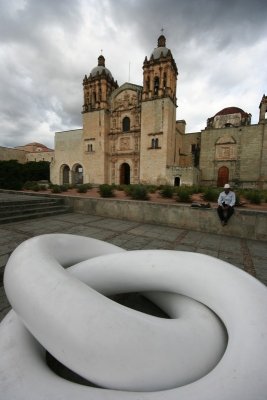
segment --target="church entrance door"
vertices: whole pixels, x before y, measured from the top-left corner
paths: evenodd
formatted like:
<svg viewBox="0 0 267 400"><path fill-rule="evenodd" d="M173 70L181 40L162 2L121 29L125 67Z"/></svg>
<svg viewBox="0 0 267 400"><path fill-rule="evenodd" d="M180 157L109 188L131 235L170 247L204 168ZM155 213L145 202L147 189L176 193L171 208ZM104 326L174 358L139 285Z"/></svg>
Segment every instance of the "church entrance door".
<svg viewBox="0 0 267 400"><path fill-rule="evenodd" d="M227 167L223 166L219 168L218 173L217 183L217 187L222 187L227 183L229 183L229 169Z"/></svg>
<svg viewBox="0 0 267 400"><path fill-rule="evenodd" d="M128 163L123 163L120 167L120 184L126 184L126 185L130 184L130 167Z"/></svg>

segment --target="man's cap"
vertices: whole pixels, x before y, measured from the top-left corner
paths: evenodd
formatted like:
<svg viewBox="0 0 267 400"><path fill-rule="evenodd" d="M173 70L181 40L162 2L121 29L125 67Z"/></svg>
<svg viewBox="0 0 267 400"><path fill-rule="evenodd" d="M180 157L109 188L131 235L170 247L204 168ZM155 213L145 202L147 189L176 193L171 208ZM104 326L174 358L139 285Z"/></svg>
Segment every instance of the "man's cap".
<svg viewBox="0 0 267 400"><path fill-rule="evenodd" d="M225 184L224 187L224 189L230 189L230 185L229 184Z"/></svg>

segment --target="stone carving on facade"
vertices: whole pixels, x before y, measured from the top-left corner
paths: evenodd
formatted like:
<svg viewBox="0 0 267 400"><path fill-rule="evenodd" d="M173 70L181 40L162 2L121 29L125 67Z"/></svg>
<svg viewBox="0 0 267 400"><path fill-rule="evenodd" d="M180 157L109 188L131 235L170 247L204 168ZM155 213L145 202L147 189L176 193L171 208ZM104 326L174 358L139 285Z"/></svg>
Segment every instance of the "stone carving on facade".
<svg viewBox="0 0 267 400"><path fill-rule="evenodd" d="M125 151L125 150L129 150L130 148L130 138L124 138L126 137L120 139L120 150Z"/></svg>
<svg viewBox="0 0 267 400"><path fill-rule="evenodd" d="M237 147L235 139L231 136L229 135L225 135L221 137L216 141L215 152L215 160L236 160L237 158Z"/></svg>

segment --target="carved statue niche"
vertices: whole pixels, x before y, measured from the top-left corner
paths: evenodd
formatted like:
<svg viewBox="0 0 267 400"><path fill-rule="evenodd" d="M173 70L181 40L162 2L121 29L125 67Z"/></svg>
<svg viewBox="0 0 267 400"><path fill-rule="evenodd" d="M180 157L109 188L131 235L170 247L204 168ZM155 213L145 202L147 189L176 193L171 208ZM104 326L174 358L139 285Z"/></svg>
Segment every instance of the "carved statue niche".
<svg viewBox="0 0 267 400"><path fill-rule="evenodd" d="M130 138L128 138L124 137L120 139L120 150L129 150L130 148Z"/></svg>

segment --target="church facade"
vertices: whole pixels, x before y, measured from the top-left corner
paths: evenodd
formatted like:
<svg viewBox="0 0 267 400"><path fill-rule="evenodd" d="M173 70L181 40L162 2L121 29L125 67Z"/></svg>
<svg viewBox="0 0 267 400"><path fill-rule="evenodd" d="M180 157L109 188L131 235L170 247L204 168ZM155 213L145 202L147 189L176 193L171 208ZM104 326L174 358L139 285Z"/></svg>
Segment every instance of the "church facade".
<svg viewBox="0 0 267 400"><path fill-rule="evenodd" d="M106 66L103 54L98 57L98 65L91 70L89 76L85 75L83 82L83 128L64 132L56 132L54 160L51 164L51 181L55 184L72 183L113 184L137 184L204 185L221 186L227 182L243 187L252 187L267 188L267 96L263 95L260 104L259 123L251 126L251 115L236 107L225 108L207 120L207 126L200 132L186 133L186 124L184 120L176 120L176 109L177 105L176 92L178 70L170 49L166 48L166 38L162 34L158 39L158 43L149 58L146 57L143 63L143 86L127 83L119 86Z"/></svg>

